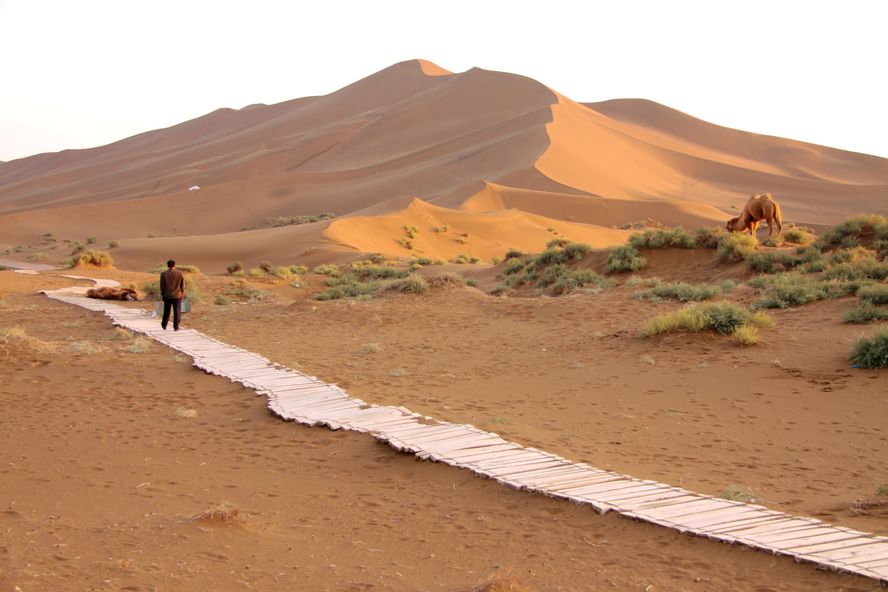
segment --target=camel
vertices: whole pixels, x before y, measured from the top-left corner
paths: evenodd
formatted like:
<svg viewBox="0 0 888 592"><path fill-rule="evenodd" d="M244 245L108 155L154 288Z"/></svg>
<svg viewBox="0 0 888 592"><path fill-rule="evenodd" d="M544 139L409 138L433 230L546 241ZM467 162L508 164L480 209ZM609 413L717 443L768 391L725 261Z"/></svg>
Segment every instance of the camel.
<svg viewBox="0 0 888 592"><path fill-rule="evenodd" d="M126 288L98 287L100 288L91 288L87 290L86 295L91 298L113 300L134 301L138 301L138 294L134 289Z"/></svg>
<svg viewBox="0 0 888 592"><path fill-rule="evenodd" d="M751 235L755 236L759 223L763 220L767 222L769 230L769 241L774 233L774 225L776 224L778 238L782 232L782 216L779 206L769 193L751 195L740 215L727 221L726 228L729 232L737 232L748 230Z"/></svg>

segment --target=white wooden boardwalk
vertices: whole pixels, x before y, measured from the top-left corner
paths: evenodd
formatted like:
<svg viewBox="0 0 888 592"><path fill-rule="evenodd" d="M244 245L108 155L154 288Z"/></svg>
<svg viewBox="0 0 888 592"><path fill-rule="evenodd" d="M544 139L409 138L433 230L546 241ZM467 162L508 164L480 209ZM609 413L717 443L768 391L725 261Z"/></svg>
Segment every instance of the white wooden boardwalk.
<svg viewBox="0 0 888 592"><path fill-rule="evenodd" d="M50 298L107 314L113 323L150 337L193 358L196 367L244 385L267 397L270 410L281 418L312 426L318 425L367 433L399 450L468 470L512 487L588 505L600 512L616 511L621 515L719 541L740 544L838 571L862 575L888 585L888 538L827 524L816 519L789 515L756 505L710 497L657 482L637 479L574 462L550 453L512 443L495 434L467 425L436 421L401 407L376 406L351 397L341 388L274 363L254 353L221 342L193 330L163 331L157 320L138 310L106 301L84 298L85 287L43 292ZM114 285L106 280L101 285Z"/></svg>

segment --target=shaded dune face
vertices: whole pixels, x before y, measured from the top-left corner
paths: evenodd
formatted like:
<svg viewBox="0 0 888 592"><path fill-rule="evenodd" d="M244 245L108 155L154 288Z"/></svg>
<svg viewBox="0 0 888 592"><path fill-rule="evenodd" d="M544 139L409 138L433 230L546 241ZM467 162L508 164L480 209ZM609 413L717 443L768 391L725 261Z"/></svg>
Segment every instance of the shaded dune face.
<svg viewBox="0 0 888 592"><path fill-rule="evenodd" d="M518 75L473 69L456 75L421 59L396 64L326 96L302 98L273 105L252 105L239 110L222 109L169 128L151 131L98 148L43 154L0 164L0 233L10 245L28 242L48 231L70 238L86 235L123 239L117 260L124 264L174 248L219 260L247 255L297 257L308 249L364 250L371 245L394 255L411 255L397 246L398 230L416 217L416 201L450 211L434 215L473 228L477 257L507 245L539 250L546 242L527 226L565 224L574 240L613 244L626 239L612 227L648 219L669 225L721 225L753 192L770 191L780 200L788 220L827 224L861 211L888 213L883 197L888 190L888 160L720 127L646 100L618 100L589 104L577 103L535 81ZM238 232L269 217L334 212L338 220L277 233ZM452 245L427 245L429 255L450 253ZM145 244L147 234L163 237ZM518 209L524 216L503 213Z"/></svg>

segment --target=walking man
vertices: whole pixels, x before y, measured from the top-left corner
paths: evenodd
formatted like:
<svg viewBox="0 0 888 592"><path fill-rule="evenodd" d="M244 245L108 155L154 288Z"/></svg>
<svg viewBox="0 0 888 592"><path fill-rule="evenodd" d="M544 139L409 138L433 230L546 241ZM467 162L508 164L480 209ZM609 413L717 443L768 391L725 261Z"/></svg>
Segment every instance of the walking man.
<svg viewBox="0 0 888 592"><path fill-rule="evenodd" d="M185 285L184 274L175 268L175 261L171 259L167 261L167 267L169 268L160 274L160 290L164 305L161 327L166 330L169 320L171 307L173 311L173 320L174 330L178 331L180 326L181 310L182 301L185 297Z"/></svg>

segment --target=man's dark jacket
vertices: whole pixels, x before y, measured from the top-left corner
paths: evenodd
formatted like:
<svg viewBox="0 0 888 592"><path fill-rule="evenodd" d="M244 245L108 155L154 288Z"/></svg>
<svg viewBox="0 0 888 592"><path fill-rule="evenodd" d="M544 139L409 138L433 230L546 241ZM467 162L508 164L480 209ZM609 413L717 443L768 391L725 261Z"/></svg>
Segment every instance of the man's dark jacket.
<svg viewBox="0 0 888 592"><path fill-rule="evenodd" d="M160 287L162 298L166 300L182 300L185 296L185 285L184 274L180 271L174 268L170 268L160 274Z"/></svg>

